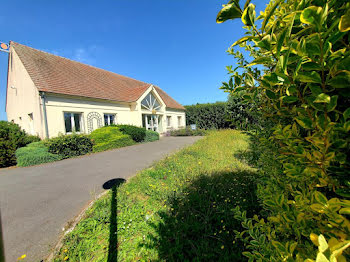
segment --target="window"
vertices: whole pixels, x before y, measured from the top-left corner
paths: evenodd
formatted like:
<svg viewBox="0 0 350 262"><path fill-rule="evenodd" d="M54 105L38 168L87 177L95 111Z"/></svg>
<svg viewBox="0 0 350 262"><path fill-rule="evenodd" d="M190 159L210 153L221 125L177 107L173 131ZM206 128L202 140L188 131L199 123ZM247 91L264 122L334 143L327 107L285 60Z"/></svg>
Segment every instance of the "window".
<svg viewBox="0 0 350 262"><path fill-rule="evenodd" d="M160 104L152 93L150 93L142 100L141 105L141 107L144 109L151 110L149 111L156 110L160 110L161 106Z"/></svg>
<svg viewBox="0 0 350 262"><path fill-rule="evenodd" d="M167 126L170 127L171 125L171 116L167 116Z"/></svg>
<svg viewBox="0 0 350 262"><path fill-rule="evenodd" d="M67 134L68 133L77 132L81 132L81 113L64 113L65 129Z"/></svg>
<svg viewBox="0 0 350 262"><path fill-rule="evenodd" d="M104 122L105 126L107 126L115 123L115 115L113 114L104 114Z"/></svg>
<svg viewBox="0 0 350 262"><path fill-rule="evenodd" d="M182 126L181 125L182 120L181 122L181 116L178 116L178 127Z"/></svg>

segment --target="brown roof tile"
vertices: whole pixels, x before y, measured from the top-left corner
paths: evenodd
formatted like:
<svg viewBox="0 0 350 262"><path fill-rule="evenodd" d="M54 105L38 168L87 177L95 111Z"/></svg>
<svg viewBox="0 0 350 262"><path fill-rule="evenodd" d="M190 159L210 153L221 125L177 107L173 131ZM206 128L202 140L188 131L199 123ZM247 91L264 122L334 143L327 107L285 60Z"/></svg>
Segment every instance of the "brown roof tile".
<svg viewBox="0 0 350 262"><path fill-rule="evenodd" d="M15 42L11 42L11 46L13 47L39 91L93 98L124 102L132 102L137 101L140 96L149 88L150 84L127 77L101 69L64 58L41 51L32 48ZM157 86L155 88L168 108L183 109L185 108L178 103Z"/></svg>

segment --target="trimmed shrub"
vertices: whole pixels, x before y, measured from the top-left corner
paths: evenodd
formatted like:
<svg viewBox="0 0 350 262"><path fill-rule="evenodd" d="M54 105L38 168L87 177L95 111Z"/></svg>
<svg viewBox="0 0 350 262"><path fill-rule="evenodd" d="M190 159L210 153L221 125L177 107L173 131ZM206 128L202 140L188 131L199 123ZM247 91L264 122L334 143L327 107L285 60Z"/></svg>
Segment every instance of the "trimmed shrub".
<svg viewBox="0 0 350 262"><path fill-rule="evenodd" d="M90 135L91 140L94 142L93 151L95 152L99 152L115 148L118 148L135 144L134 140L128 135L123 134L119 129L119 127L113 126L107 126L94 130Z"/></svg>
<svg viewBox="0 0 350 262"><path fill-rule="evenodd" d="M205 135L207 131L202 129L199 129L193 130L189 127L187 127L183 129L173 130L170 133L171 136L203 136Z"/></svg>
<svg viewBox="0 0 350 262"><path fill-rule="evenodd" d="M146 130L146 135L144 139L144 142L152 142L158 140L159 140L159 133L155 131L150 130Z"/></svg>
<svg viewBox="0 0 350 262"><path fill-rule="evenodd" d="M90 138L86 135L81 135L73 134L71 135L65 135L49 139L43 142L48 148L48 152L59 155L63 158L69 158L86 154L92 152L93 144Z"/></svg>
<svg viewBox="0 0 350 262"><path fill-rule="evenodd" d="M139 127L131 125L116 125L123 134L128 135L136 142L141 142L145 139L146 133L146 129Z"/></svg>
<svg viewBox="0 0 350 262"><path fill-rule="evenodd" d="M48 152L48 148L44 146L44 144L40 142L34 142L36 143L32 143L25 147L22 147L16 150L17 166L23 167L28 166L36 165L44 163L52 162L57 161L62 159L61 155L53 154Z"/></svg>
<svg viewBox="0 0 350 262"><path fill-rule="evenodd" d="M26 145L27 141L25 140L27 135L17 124L5 121L0 121L0 167L6 167L16 165L16 159L15 152L17 149Z"/></svg>
<svg viewBox="0 0 350 262"><path fill-rule="evenodd" d="M197 128L204 129L217 129L228 128L230 124L227 120L226 110L227 102L218 102L214 103L200 104L185 106L186 110L186 125L196 124Z"/></svg>
<svg viewBox="0 0 350 262"><path fill-rule="evenodd" d="M127 135L120 135L122 136L118 136L106 142L99 143L94 145L93 150L95 152L100 152L108 150L113 149L119 148L132 145L136 143Z"/></svg>
<svg viewBox="0 0 350 262"><path fill-rule="evenodd" d="M38 141L40 142L33 142L27 145L26 147L36 147L47 148L45 145L43 141Z"/></svg>
<svg viewBox="0 0 350 262"><path fill-rule="evenodd" d="M24 143L27 145L34 142L38 142L41 141L40 137L31 135L27 135L24 139Z"/></svg>

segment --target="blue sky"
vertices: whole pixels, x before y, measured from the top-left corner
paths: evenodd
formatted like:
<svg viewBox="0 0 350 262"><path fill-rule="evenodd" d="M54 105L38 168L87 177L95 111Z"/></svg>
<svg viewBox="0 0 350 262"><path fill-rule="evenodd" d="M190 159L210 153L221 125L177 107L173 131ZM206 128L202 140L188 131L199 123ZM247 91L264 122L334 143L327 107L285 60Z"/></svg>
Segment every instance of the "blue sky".
<svg viewBox="0 0 350 262"><path fill-rule="evenodd" d="M7 42L11 40L42 50L85 63L159 86L175 99L183 105L226 100L226 94L219 89L221 82L227 80L225 66L234 64L233 58L226 53L227 48L244 34L241 21L237 20L219 24L215 23L216 15L226 1L214 0L178 0L174 1L162 0L142 0L130 1L124 0L102 1L36 1L22 1L13 0L1 2L2 7L0 13L0 41ZM5 107L7 64L7 55L1 51L0 56L0 120L6 119ZM262 10L268 1L253 1L257 6L257 10Z"/></svg>

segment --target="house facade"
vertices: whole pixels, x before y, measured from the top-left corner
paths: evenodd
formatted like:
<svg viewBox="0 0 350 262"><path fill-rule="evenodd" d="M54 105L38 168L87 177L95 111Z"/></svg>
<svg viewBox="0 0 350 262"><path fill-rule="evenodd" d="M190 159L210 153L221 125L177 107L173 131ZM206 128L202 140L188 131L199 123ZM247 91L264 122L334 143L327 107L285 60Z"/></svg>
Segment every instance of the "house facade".
<svg viewBox="0 0 350 262"><path fill-rule="evenodd" d="M14 42L10 42L6 105L7 119L20 125L27 133L45 138L54 137L61 134L82 133L90 133L97 128L112 124L129 124L164 133L172 129L177 129L185 127L186 119L184 107L178 103L157 86L64 58L31 48Z"/></svg>

